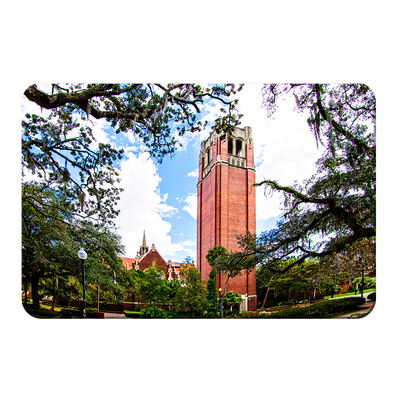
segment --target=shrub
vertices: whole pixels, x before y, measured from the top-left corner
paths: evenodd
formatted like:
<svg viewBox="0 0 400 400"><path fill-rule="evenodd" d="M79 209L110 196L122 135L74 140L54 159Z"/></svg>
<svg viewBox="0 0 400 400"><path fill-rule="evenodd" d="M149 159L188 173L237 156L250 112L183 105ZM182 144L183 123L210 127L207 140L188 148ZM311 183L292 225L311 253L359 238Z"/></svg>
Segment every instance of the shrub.
<svg viewBox="0 0 400 400"><path fill-rule="evenodd" d="M144 319L153 318L167 318L168 316L168 312L158 308L147 308L149 309L144 309L139 312L139 318L146 318Z"/></svg>
<svg viewBox="0 0 400 400"><path fill-rule="evenodd" d="M275 312L249 315L245 314L241 315L242 318L315 318L325 318L332 315L344 313L355 309L360 305L365 304L365 298L357 297L352 297L348 298L343 298L335 300L328 300L308 306L300 307L292 307L288 309Z"/></svg>
<svg viewBox="0 0 400 400"><path fill-rule="evenodd" d="M376 301L376 292L374 292L370 293L367 297L368 299L372 301Z"/></svg>
<svg viewBox="0 0 400 400"><path fill-rule="evenodd" d="M217 316L217 312L209 312L205 314L204 312L193 312L181 310L182 311L167 311L157 308L149 308L147 309L143 309L139 312L129 312L125 311L125 316L135 318L137 317L147 319L153 318L159 319L163 318L174 319L187 319L210 318L214 318Z"/></svg>

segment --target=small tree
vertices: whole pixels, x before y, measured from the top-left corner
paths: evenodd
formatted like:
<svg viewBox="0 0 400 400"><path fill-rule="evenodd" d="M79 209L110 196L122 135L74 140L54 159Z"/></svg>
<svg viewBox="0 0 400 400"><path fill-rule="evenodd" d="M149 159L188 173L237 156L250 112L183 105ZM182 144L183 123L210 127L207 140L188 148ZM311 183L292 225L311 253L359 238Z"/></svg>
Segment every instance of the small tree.
<svg viewBox="0 0 400 400"><path fill-rule="evenodd" d="M193 313L198 315L203 314L207 307L205 282L201 280L201 273L194 267L186 267L181 269L181 286L177 288L174 307L176 311L183 311L189 313Z"/></svg>
<svg viewBox="0 0 400 400"><path fill-rule="evenodd" d="M238 306L242 303L243 299L240 294L231 291L227 293L225 297L225 302L227 306L230 310L231 312L233 309L233 307Z"/></svg>
<svg viewBox="0 0 400 400"><path fill-rule="evenodd" d="M169 293L168 294L168 300L169 310L174 309L178 299L177 300L177 295L181 286L181 281L177 279L173 279L167 282L170 289Z"/></svg>
<svg viewBox="0 0 400 400"><path fill-rule="evenodd" d="M207 295L208 307L209 311L214 312L218 311L218 296L216 286L216 275L215 270L213 267L210 272L208 281L207 282Z"/></svg>
<svg viewBox="0 0 400 400"><path fill-rule="evenodd" d="M157 265L155 259L152 264L149 268L145 270L143 276L136 280L136 292L138 296L145 306L154 307L161 305L165 305L167 301L167 297L170 290L168 283L164 278L163 268Z"/></svg>
<svg viewBox="0 0 400 400"><path fill-rule="evenodd" d="M226 275L226 279L222 295L220 301L220 316L223 317L223 304L226 292L227 284L230 278L240 275L243 270L245 270L249 272L255 269L256 265L256 255L248 254L247 251L227 252L226 249L221 246L215 246L214 248L210 249L206 257L207 261L215 268L216 273L221 272ZM239 246L244 249L244 243L255 240L255 235L248 234L247 236L237 236Z"/></svg>

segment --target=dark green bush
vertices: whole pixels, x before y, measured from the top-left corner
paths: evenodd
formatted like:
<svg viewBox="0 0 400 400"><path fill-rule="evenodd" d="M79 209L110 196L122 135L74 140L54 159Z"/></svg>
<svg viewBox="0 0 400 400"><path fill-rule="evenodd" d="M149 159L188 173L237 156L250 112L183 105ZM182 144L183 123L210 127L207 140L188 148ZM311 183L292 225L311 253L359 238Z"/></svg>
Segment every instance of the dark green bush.
<svg viewBox="0 0 400 400"><path fill-rule="evenodd" d="M325 318L337 314L339 314L354 310L360 305L365 304L365 298L357 297L352 297L348 298L344 298L333 300L329 300L313 304L313 305L301 307L291 307L291 308L275 312L258 314L244 314L240 316L243 318Z"/></svg>
<svg viewBox="0 0 400 400"><path fill-rule="evenodd" d="M162 318L183 319L188 319L209 318L213 318L217 317L217 313L210 312L206 314L202 312L177 311L166 311L161 309L155 308L147 308L149 309L144 309L137 313L133 312L129 313L125 311L125 315L128 317L136 317L148 319L151 318Z"/></svg>
<svg viewBox="0 0 400 400"><path fill-rule="evenodd" d="M158 308L154 308L150 307L151 308L141 310L139 313L139 318L146 318L144 319L153 318L168 318L168 312Z"/></svg>
<svg viewBox="0 0 400 400"><path fill-rule="evenodd" d="M372 301L376 301L376 292L374 292L370 293L367 297L368 299Z"/></svg>

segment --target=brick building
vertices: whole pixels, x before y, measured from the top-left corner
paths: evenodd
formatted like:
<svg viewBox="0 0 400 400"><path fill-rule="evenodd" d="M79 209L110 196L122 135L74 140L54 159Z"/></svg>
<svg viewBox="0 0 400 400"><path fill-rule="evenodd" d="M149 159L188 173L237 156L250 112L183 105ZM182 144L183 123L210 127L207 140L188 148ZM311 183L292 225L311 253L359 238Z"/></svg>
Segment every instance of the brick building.
<svg viewBox="0 0 400 400"><path fill-rule="evenodd" d="M251 187L255 182L254 151L252 141L252 132L250 127L236 128L234 135L219 134L212 132L208 138L202 142L199 159L199 175L197 189L197 265L201 273L203 280L207 280L211 269L205 258L209 250L218 244L229 250L239 250L235 236L237 234L256 233L255 200L255 189ZM226 290L241 294L244 300L241 306L241 311L257 310L256 283L256 274L244 271L241 275L230 279ZM226 278L223 274L218 274L217 279L217 288L223 288Z"/></svg>
<svg viewBox="0 0 400 400"><path fill-rule="evenodd" d="M170 259L166 262L156 249L153 243L150 250L146 243L145 231L144 231L142 244L139 248L139 250L134 258L125 257L121 257L124 266L128 269L133 269L137 270L139 269L143 271L147 269L155 261L157 265L163 267L165 272L165 278L168 280L175 279L179 279L180 270L183 266L187 266L189 264L173 262Z"/></svg>

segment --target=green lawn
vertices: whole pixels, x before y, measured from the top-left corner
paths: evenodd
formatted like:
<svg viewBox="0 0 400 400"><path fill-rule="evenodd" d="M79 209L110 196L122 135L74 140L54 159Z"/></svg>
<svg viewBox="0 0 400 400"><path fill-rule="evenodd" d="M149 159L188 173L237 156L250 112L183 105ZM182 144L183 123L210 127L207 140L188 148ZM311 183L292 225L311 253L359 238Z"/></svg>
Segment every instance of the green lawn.
<svg viewBox="0 0 400 400"><path fill-rule="evenodd" d="M354 295L354 291L350 291L339 294L336 294L333 296L334 298L341 297L349 296ZM373 289L365 289L363 292L364 296L367 293L376 292L376 288L371 288ZM328 299L331 298L331 295L326 295L328 296L324 296L324 299ZM357 296L359 296L361 295L359 291L357 291Z"/></svg>
<svg viewBox="0 0 400 400"><path fill-rule="evenodd" d="M40 310L34 310L33 307L32 303L27 302L26 306L22 301L23 306L27 313L34 317L43 318L50 318L59 317L60 315L61 308L55 306L55 310L54 312L50 311L51 307L46 305L40 304Z"/></svg>

